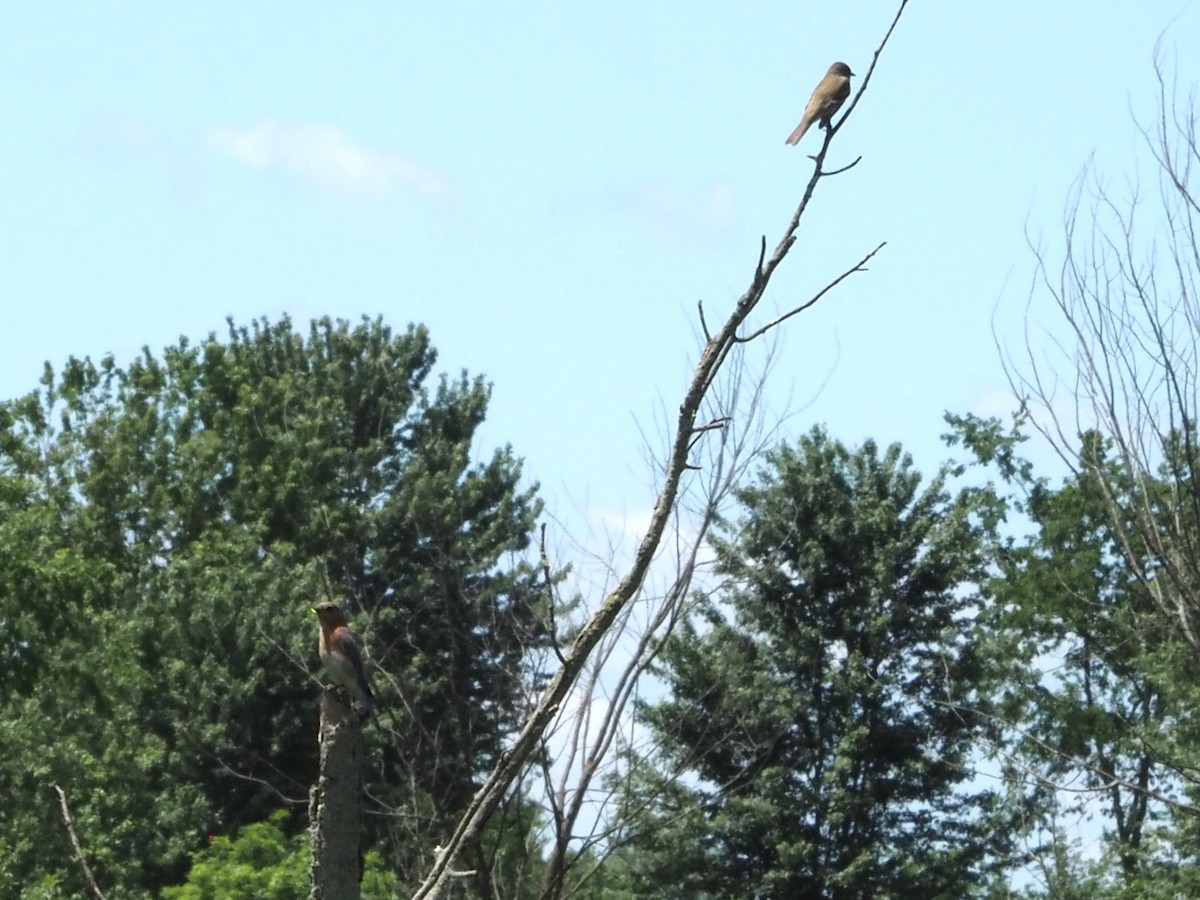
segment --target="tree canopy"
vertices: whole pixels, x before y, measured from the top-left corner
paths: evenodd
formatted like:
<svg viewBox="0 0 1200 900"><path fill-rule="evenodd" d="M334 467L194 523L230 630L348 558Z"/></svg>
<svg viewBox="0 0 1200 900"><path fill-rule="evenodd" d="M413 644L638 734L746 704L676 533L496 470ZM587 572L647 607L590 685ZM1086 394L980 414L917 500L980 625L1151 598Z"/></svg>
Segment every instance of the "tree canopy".
<svg viewBox="0 0 1200 900"><path fill-rule="evenodd" d="M388 727L372 738L373 839L401 877L428 849L410 839L414 830L431 836L458 810L514 723L527 650L544 640L539 579L523 557L540 506L509 446L477 458L472 442L486 413L489 389L479 377L431 378L437 356L423 327L394 333L380 322L315 322L305 336L286 319L236 327L195 347L186 341L121 367L113 360L70 359L57 373L48 366L38 391L0 406L0 641L6 660L0 678L4 749L0 763L0 882L56 886L75 897L82 889L54 802L53 784L65 789L99 878L110 877L132 897L183 879L189 852L282 806L300 813L316 769L316 627L307 607L328 595L344 603L367 646Z"/></svg>
<svg viewBox="0 0 1200 900"><path fill-rule="evenodd" d="M872 441L853 451L817 429L771 452L757 481L738 492L744 513L714 545L723 586L667 645L662 658L665 697L640 709L660 752L635 770L635 792L648 802L649 820L640 822L626 858L635 895L691 897L960 897L969 895L1004 838L991 834L993 795L972 785L972 747L983 721L960 710L979 707L985 661L974 619L986 556L978 495L967 490L951 497L940 475L926 486L898 444L880 451Z"/></svg>

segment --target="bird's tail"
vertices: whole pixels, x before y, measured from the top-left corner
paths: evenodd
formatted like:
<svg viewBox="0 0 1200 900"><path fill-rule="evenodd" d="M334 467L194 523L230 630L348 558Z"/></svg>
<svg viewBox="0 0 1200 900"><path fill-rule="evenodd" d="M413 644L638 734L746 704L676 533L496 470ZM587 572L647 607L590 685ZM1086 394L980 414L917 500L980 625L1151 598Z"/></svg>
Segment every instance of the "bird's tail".
<svg viewBox="0 0 1200 900"><path fill-rule="evenodd" d="M358 679L359 697L362 710L360 717L360 722L365 722L368 717L374 720L377 727L379 727L379 721L375 713L376 701L364 674L360 672Z"/></svg>
<svg viewBox="0 0 1200 900"><path fill-rule="evenodd" d="M791 145L797 145L811 125L813 120L809 117L805 117L786 140L786 144Z"/></svg>

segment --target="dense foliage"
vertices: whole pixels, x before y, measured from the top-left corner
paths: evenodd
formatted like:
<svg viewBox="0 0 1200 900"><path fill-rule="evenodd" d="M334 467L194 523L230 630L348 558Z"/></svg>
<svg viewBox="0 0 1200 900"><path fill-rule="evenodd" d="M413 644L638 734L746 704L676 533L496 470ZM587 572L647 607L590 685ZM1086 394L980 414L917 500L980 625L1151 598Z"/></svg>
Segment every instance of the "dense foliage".
<svg viewBox="0 0 1200 900"><path fill-rule="evenodd" d="M756 483L739 491L743 516L716 545L718 571L728 584L701 606L702 613L669 642L662 658L667 697L641 709L659 753L639 766L637 792L651 811L626 855L633 895L668 897L962 897L971 895L1006 840L994 822L994 795L973 785L972 747L984 728L979 690L986 668L982 638L974 624L979 602L975 588L986 563L982 496L966 491L950 497L940 476L926 486L897 445L880 452L871 441L854 452L817 430L772 452Z"/></svg>
<svg viewBox="0 0 1200 900"><path fill-rule="evenodd" d="M1193 896L1200 886L1195 801L1200 758L1196 716L1200 665L1153 594L1171 583L1157 580L1148 561L1130 557L1121 537L1124 524L1112 520L1111 490L1123 491L1122 505L1130 504L1135 491L1152 494L1161 513L1185 521L1191 511L1172 501L1172 466L1164 465L1158 479L1133 482L1098 433L1080 436L1081 454L1088 464L1055 485L1018 454L1023 438L1019 430L1004 431L996 420L950 416L955 435L1008 486L1010 511L1031 527L1028 535L1010 536L996 554L989 586L995 598L986 618L1006 670L997 687L1005 730L1003 757L1014 800L1032 811L1020 835L1028 849L1036 896L1124 897ZM1060 825L1084 818L1094 839L1085 855Z"/></svg>
<svg viewBox="0 0 1200 900"><path fill-rule="evenodd" d="M302 336L284 319L143 355L129 365L72 359L31 393L0 406L0 899L82 897L85 886L61 820L54 785L63 787L98 881L123 897L298 896L306 892L305 808L317 765L314 601L327 596L344 603L367 650L383 726L367 730L366 896L404 894L423 874L440 839L514 730L547 648L548 592L526 555L540 506L509 447L479 459L473 446L489 396L479 378L432 378L435 356L424 329L318 321ZM740 514L714 541L716 585L662 647L656 688L643 692L636 719L648 741L626 750L605 818L615 829L575 861L588 875L565 880L585 897L1176 897L1200 893L1199 667L1154 560L1130 551L1122 505L1171 519L1172 534L1197 542L1198 511L1180 501L1179 460L1165 458L1157 477L1132 477L1099 434L1080 435L1080 467L1055 483L1018 455L1022 434L969 416L950 420L988 485L960 465L924 481L899 446L848 448L817 429L768 453L756 480L739 489ZM537 897L544 866L536 838L545 816L535 792L509 800L461 862L476 874L457 883L456 896Z"/></svg>
<svg viewBox="0 0 1200 900"><path fill-rule="evenodd" d="M79 897L83 884L64 834L52 786L65 788L98 878L134 897L183 880L190 852L283 806L294 813L287 830L299 829L317 760L315 626L307 607L327 595L345 604L369 652L386 729L373 733L370 794L376 801L369 839L403 880L421 865L514 724L529 649L543 640L535 574L522 559L540 506L508 447L475 463L471 442L486 412L489 390L477 377L430 381L436 355L422 327L395 334L380 323L314 323L306 337L286 321L229 328L227 339L180 343L156 357L148 350L130 365L72 359L58 373L47 367L40 390L0 406L0 643L6 664L0 670L0 896L37 884Z"/></svg>

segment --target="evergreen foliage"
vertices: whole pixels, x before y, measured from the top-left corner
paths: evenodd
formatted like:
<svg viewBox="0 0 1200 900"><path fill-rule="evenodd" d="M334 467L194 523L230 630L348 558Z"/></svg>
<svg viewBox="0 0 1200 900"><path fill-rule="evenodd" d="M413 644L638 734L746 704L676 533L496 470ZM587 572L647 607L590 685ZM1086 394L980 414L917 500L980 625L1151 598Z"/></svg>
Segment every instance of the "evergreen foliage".
<svg viewBox="0 0 1200 900"><path fill-rule="evenodd" d="M640 708L661 754L638 767L636 795L653 809L651 820L641 822L626 861L630 888L643 897L961 897L975 895L1006 841L993 816L996 797L973 783L973 747L985 721L967 710L980 710L987 664L976 620L980 603L976 589L985 567L984 496L967 490L951 497L940 475L926 486L898 445L880 450L870 441L853 452L818 429L772 452L756 482L738 493L745 513L716 544L717 568L726 583L664 648L665 699Z"/></svg>

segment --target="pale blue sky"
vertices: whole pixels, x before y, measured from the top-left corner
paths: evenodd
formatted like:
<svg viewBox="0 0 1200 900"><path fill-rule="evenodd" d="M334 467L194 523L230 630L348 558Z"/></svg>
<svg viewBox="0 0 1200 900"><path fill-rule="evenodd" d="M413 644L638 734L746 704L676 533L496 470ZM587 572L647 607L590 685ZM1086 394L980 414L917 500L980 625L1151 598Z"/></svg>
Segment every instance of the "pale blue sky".
<svg viewBox="0 0 1200 900"><path fill-rule="evenodd" d="M481 372L496 384L487 445L511 442L560 515L572 501L636 513L651 503L634 419L650 424L660 399L674 410L697 351L693 309L700 298L715 321L746 287L762 233L773 246L800 196L819 138L810 133L799 150L784 145L814 84L836 58L863 74L896 6L891 2L338 3L48 2L9 7L0 34L0 71L7 127L0 143L0 360L0 397L32 389L46 360L113 352L122 364L139 352L254 318L382 315L398 329L411 320L429 325L443 370ZM830 154L833 165L863 155L857 168L823 184L758 319L797 303L883 240L889 243L870 268L787 326L776 396L806 399L828 381L793 429L821 421L844 441L903 439L927 471L939 460L943 410L995 412L1009 405L990 330L994 306L1020 311L1032 266L1023 229L1057 239L1064 195L1091 155L1117 180L1131 174L1140 142L1129 111L1153 115L1152 45L1164 28L1185 88L1199 77L1190 49L1200 46L1200 11L1188 2L921 2L907 10L864 98Z"/></svg>

